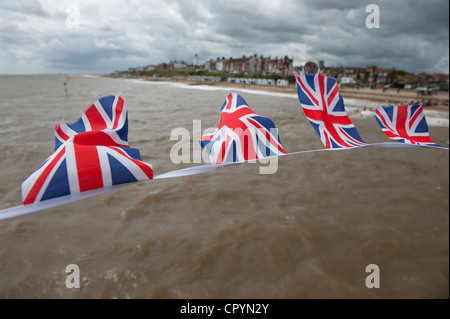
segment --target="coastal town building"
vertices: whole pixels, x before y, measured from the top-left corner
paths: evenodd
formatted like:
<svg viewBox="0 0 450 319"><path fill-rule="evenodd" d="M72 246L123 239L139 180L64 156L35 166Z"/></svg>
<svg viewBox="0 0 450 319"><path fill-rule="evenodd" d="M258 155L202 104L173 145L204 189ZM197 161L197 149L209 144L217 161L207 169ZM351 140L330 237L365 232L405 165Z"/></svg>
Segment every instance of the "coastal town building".
<svg viewBox="0 0 450 319"><path fill-rule="evenodd" d="M196 66L198 66L198 54L195 54L194 57L193 65Z"/></svg>
<svg viewBox="0 0 450 319"><path fill-rule="evenodd" d="M266 75L277 74L284 76L292 75L293 71L293 59L286 56L282 58L275 57L275 58L259 56L259 57L255 54L252 56L246 56L244 55L240 58L233 58L231 57L227 59L225 57L208 60L205 64L205 71L222 72L234 74Z"/></svg>
<svg viewBox="0 0 450 319"><path fill-rule="evenodd" d="M193 66L188 65L186 62L182 61L171 61L168 63L164 63L158 64L155 68L155 70L170 71L186 71L192 69Z"/></svg>
<svg viewBox="0 0 450 319"><path fill-rule="evenodd" d="M371 86L372 85L391 85L400 87L406 84L414 84L420 86L425 85L439 87L443 89L448 89L449 83L449 75L440 73L431 75L424 72L417 74L411 73L393 68L379 68L375 66L365 67L323 67L322 65L321 70L326 76L335 78L343 84L355 84ZM313 73L317 71L317 67L312 67L316 65L314 62L308 62L303 66L306 72ZM313 68L312 72L308 72L307 68Z"/></svg>
<svg viewBox="0 0 450 319"><path fill-rule="evenodd" d="M416 74L394 68L378 68L376 65L364 67L325 66L325 61L321 60L315 62L309 61L299 66L294 67L294 59L287 56L281 57L275 56L273 59L271 56L265 57L257 54L235 58L231 57L227 58L223 57L212 58L206 61L203 65L199 64L199 57L196 53L193 58L193 64L188 64L183 61L171 61L168 63L161 63L157 65L148 65L144 67L129 68L127 72L141 74L145 72L172 71L176 72L180 71L187 72L211 72L229 74L230 76L239 75L250 75L256 78L260 77L275 76L287 78L292 77L294 70L298 72L302 70L312 75L318 71L317 63L319 63L321 72L327 76L336 78L340 83L361 86L396 86L401 87L407 84L410 86L424 86L435 87L448 90L449 84L449 75L440 73L430 74L423 72Z"/></svg>

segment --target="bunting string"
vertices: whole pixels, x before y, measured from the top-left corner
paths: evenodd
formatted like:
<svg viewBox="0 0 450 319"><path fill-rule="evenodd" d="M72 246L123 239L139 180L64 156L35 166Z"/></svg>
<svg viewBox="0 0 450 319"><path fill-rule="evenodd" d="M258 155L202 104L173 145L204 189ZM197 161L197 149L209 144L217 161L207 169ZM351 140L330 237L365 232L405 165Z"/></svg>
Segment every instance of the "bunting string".
<svg viewBox="0 0 450 319"><path fill-rule="evenodd" d="M216 130L198 138L201 148L207 153L211 163L172 171L155 176L152 165L142 161L139 150L128 146L128 120L126 104L122 96L106 96L96 100L80 117L76 122L69 124L58 122L55 126L55 151L39 168L23 181L21 186L23 205L0 210L0 220L16 217L73 202L115 190L130 184L145 181L187 176L205 173L229 166L262 160L269 160L277 157L336 150L347 150L365 147L421 147L447 150L450 148L434 143L430 138L422 104L407 104L380 106L375 109L374 116L382 131L387 137L396 142L364 143L345 110L343 100L339 93L336 79L327 77L319 71L317 74L295 73L297 90L301 108L324 145L322 149L307 150L287 153L283 147L276 127L273 121L254 112L240 95L232 92L228 94L220 110L220 117Z"/></svg>

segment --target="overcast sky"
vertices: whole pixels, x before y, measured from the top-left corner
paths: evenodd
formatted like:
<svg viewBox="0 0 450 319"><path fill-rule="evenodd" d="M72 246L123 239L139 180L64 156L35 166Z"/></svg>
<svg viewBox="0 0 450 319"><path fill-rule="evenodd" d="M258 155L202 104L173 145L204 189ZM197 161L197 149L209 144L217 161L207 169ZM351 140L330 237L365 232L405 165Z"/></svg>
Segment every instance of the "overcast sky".
<svg viewBox="0 0 450 319"><path fill-rule="evenodd" d="M382 1L350 0L334 1L328 0L229 0L119 1L86 1L68 0L14 1L0 0L0 74L29 73L105 73L174 60L193 63L194 54L198 54L200 65L210 58L223 57L239 57L243 55L288 56L294 59L294 65L300 65L308 61L324 60L326 66L364 66L376 64L380 67L395 68L413 72L438 72L449 73L449 0L386 0ZM373 3L379 6L380 28L366 28L366 20L371 13L366 11L366 6Z"/></svg>

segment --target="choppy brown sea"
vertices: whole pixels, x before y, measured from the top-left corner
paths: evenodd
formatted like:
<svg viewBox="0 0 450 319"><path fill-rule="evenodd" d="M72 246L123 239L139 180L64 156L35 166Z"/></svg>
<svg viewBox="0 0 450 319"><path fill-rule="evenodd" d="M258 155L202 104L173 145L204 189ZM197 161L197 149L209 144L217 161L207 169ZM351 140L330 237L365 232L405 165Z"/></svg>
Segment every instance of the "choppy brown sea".
<svg viewBox="0 0 450 319"><path fill-rule="evenodd" d="M0 298L279 298L292 299L315 298L449 298L449 151L421 148L363 148L350 150L310 153L279 158L276 174L259 174L260 163L248 163L224 168L204 174L138 183L104 194L31 214L0 221ZM75 121L97 96L122 93L128 108L130 146L138 148L144 161L152 164L155 175L202 163L174 164L168 155L177 141L169 139L173 128L186 128L194 139L193 120L201 120L202 130L216 125L227 91L214 88L84 76L46 75L0 76L0 210L21 204L20 182L40 166L53 150L54 122L63 119L69 123ZM283 147L289 152L324 148L314 130L305 117L295 96L258 93L245 90L238 92L255 112L272 119L278 128ZM349 114L362 138L368 143L388 141L363 102L351 101L353 108ZM449 127L429 125L431 138L438 144L449 146ZM78 265L80 272L80 289L66 287L66 267L69 263ZM366 266L375 263L379 268L380 287L369 289L366 285ZM67 81L67 96L63 83Z"/></svg>

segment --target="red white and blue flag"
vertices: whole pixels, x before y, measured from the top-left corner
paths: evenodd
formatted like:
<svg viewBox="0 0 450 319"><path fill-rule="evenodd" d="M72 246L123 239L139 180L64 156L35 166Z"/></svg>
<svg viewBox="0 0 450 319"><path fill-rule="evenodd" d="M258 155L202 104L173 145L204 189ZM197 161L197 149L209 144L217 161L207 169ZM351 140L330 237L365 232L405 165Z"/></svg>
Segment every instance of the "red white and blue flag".
<svg viewBox="0 0 450 319"><path fill-rule="evenodd" d="M259 159L271 156L281 155L286 153L281 144L276 126L271 119L259 115L252 110L241 96L235 93L230 92L227 97L221 108L220 120L217 128L212 133L204 135L198 139L202 147L207 153L212 163L218 164L225 163L240 162Z"/></svg>
<svg viewBox="0 0 450 319"><path fill-rule="evenodd" d="M25 205L63 196L96 189L110 187L115 185L153 179L153 171L151 165L142 161L138 149L130 148L127 141L128 129L127 111L125 102L121 96L106 96L98 100L87 109L75 123L69 124L62 122L55 124L55 152L43 163L41 167L24 180L22 184L22 198Z"/></svg>
<svg viewBox="0 0 450 319"><path fill-rule="evenodd" d="M433 142L430 137L428 127L424 113L422 104L415 104L409 105L406 104L400 105L379 106L375 111L375 117L382 130L386 136L401 143L449 149Z"/></svg>
<svg viewBox="0 0 450 319"><path fill-rule="evenodd" d="M343 100L339 93L338 87L336 79L327 77L320 73L314 75L306 74L303 71L299 74L295 73L298 96L301 105L306 116L311 124L317 132L322 142L327 149L350 148L367 145L363 142L356 129L345 110Z"/></svg>
<svg viewBox="0 0 450 319"><path fill-rule="evenodd" d="M80 133L94 131L102 131L109 135L112 140L112 143L121 147L128 146L127 138L128 130L128 125L126 105L124 99L120 96L106 96L96 101L83 113L82 111L80 118L75 122L71 124L67 124L61 121L55 125L55 151L66 141L70 138Z"/></svg>

